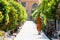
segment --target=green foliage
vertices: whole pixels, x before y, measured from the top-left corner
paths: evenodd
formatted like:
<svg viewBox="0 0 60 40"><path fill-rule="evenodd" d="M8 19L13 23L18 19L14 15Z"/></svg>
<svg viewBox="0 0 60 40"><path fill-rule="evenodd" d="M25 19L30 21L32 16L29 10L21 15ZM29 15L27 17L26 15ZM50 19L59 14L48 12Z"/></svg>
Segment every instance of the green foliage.
<svg viewBox="0 0 60 40"><path fill-rule="evenodd" d="M2 25L7 25L9 23L9 16L8 15L10 10L9 4L7 3L7 1L4 1L4 0L0 0L0 11L1 13L0 13L0 17L1 19L0 19L1 22L0 22L0 29L2 29L2 26L4 28L5 26ZM2 21L1 21L2 20Z"/></svg>
<svg viewBox="0 0 60 40"><path fill-rule="evenodd" d="M38 11L36 11L41 13L45 15L47 19L56 19L56 14L58 13L56 12L58 8L58 5L60 2L59 0L41 0L41 3L37 9ZM34 12L33 14L34 14L33 17L35 17L36 18L36 15L38 15L39 13ZM34 16L35 15L35 16Z"/></svg>
<svg viewBox="0 0 60 40"><path fill-rule="evenodd" d="M26 10L23 8L21 4L11 1L12 2L10 2L13 7L14 5L14 7L17 11L18 16L19 20L17 21L21 22L25 20L27 16L26 14ZM24 15L24 16L23 17L23 15Z"/></svg>
<svg viewBox="0 0 60 40"><path fill-rule="evenodd" d="M20 24L18 23L24 22L26 20L27 16L26 11L21 4L12 0L0 0L0 30L5 30L3 31L12 30L18 25Z"/></svg>
<svg viewBox="0 0 60 40"><path fill-rule="evenodd" d="M57 12L56 11L58 8L59 1L55 0L42 0L41 3L40 8L40 12L44 14L48 19L55 19L56 17Z"/></svg>
<svg viewBox="0 0 60 40"><path fill-rule="evenodd" d="M2 12L0 12L0 23L1 23L4 17L2 14Z"/></svg>
<svg viewBox="0 0 60 40"><path fill-rule="evenodd" d="M33 19L36 20L38 14L38 10L35 10L32 14Z"/></svg>
<svg viewBox="0 0 60 40"><path fill-rule="evenodd" d="M46 19L49 20L53 19L54 20L58 19L56 18L57 12L56 12L58 8L58 6L60 2L60 0L41 0L41 4L38 6L38 8L37 8L38 9L33 12L33 14L32 14L34 20L36 20L37 16L40 13L40 16L42 16L41 18L42 18L43 25L46 24ZM46 29L45 27L46 27L46 25L41 28ZM42 13L43 15L41 15ZM47 18L45 19L45 18ZM44 15L44 16L43 16Z"/></svg>
<svg viewBox="0 0 60 40"><path fill-rule="evenodd" d="M45 19L51 20L49 19L54 19L55 21L57 13L58 12L56 12L58 8L58 5L60 2L59 0L41 0L41 3L37 8L32 14L34 21L36 19L38 14L39 14L40 12L40 16L44 17L42 19L45 17L47 18ZM41 15L42 13L44 16ZM43 19L43 21L44 21L44 20Z"/></svg>

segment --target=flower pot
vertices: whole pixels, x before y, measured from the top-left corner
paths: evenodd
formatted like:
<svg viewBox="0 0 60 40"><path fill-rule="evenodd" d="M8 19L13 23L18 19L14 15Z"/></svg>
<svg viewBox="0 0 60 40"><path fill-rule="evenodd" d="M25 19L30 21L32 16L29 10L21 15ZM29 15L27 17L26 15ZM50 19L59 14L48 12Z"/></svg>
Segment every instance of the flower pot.
<svg viewBox="0 0 60 40"><path fill-rule="evenodd" d="M8 31L5 33L5 37L9 37L10 31L11 30Z"/></svg>
<svg viewBox="0 0 60 40"><path fill-rule="evenodd" d="M14 33L17 33L19 28L20 27L16 27L14 30Z"/></svg>
<svg viewBox="0 0 60 40"><path fill-rule="evenodd" d="M0 36L0 40L4 40L5 37L4 36Z"/></svg>
<svg viewBox="0 0 60 40"><path fill-rule="evenodd" d="M15 30L11 30L9 35L13 35L14 31Z"/></svg>
<svg viewBox="0 0 60 40"><path fill-rule="evenodd" d="M0 40L2 40L2 36L0 36Z"/></svg>
<svg viewBox="0 0 60 40"><path fill-rule="evenodd" d="M0 31L0 40L4 40L5 34L5 32L1 30Z"/></svg>

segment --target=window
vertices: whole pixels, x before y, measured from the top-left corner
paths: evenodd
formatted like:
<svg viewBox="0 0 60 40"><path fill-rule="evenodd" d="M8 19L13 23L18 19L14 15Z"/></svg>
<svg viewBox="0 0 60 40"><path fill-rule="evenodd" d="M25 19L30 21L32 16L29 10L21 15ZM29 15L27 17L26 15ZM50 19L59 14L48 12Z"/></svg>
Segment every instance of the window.
<svg viewBox="0 0 60 40"><path fill-rule="evenodd" d="M25 7L26 7L26 3L25 2L21 2L21 4Z"/></svg>
<svg viewBox="0 0 60 40"><path fill-rule="evenodd" d="M37 3L34 3L32 6L32 8L36 8L38 6Z"/></svg>
<svg viewBox="0 0 60 40"><path fill-rule="evenodd" d="M22 0L17 0L19 2Z"/></svg>
<svg viewBox="0 0 60 40"><path fill-rule="evenodd" d="M30 12L33 13L35 11L33 10Z"/></svg>

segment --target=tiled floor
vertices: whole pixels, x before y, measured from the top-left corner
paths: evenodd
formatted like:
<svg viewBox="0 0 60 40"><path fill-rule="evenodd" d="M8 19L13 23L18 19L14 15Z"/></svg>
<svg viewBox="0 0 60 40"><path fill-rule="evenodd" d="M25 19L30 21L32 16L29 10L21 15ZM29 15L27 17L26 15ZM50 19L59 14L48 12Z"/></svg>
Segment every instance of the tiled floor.
<svg viewBox="0 0 60 40"><path fill-rule="evenodd" d="M41 31L41 35L37 35L37 33L36 24L32 22L34 21L26 21L22 27L22 28L14 40L49 40L47 36Z"/></svg>

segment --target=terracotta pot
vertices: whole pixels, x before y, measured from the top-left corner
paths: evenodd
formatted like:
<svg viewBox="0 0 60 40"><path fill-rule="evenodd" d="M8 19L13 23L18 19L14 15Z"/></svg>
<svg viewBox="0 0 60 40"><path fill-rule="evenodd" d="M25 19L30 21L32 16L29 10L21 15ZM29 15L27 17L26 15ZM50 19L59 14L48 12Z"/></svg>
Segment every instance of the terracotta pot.
<svg viewBox="0 0 60 40"><path fill-rule="evenodd" d="M0 40L4 40L4 36L0 36Z"/></svg>

